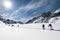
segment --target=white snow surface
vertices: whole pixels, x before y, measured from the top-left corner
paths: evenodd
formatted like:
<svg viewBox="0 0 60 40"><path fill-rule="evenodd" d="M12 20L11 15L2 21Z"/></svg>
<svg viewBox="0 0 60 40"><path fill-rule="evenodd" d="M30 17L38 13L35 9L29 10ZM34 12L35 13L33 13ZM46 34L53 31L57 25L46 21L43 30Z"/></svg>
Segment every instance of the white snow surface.
<svg viewBox="0 0 60 40"><path fill-rule="evenodd" d="M18 24L14 24L13 23L14 27L10 26L12 25L11 23L9 27L9 25L5 24L7 25L3 24L1 24L0 27L0 40L60 40L60 33L59 28L60 30L60 24L52 24L54 29L58 31L48 30L47 29L49 29L48 26L49 23L37 23L35 24L21 24L20 23L18 28L17 26ZM46 25L46 30L43 30L42 28L42 24L45 24Z"/></svg>
<svg viewBox="0 0 60 40"><path fill-rule="evenodd" d="M53 13L56 13L60 12L60 9L58 9Z"/></svg>

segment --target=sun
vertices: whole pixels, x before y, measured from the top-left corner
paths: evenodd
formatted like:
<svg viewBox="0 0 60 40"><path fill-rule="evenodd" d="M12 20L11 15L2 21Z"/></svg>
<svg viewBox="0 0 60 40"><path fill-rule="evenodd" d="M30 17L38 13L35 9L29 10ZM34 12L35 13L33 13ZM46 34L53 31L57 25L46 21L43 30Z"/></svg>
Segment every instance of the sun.
<svg viewBox="0 0 60 40"><path fill-rule="evenodd" d="M4 7L7 8L11 8L12 6L12 2L10 1L4 1L3 4Z"/></svg>

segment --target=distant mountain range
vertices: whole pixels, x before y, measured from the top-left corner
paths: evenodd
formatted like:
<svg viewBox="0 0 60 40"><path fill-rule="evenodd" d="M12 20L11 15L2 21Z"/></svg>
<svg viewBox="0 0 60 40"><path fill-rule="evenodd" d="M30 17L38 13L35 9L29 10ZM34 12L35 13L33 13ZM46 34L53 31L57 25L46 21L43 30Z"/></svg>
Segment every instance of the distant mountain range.
<svg viewBox="0 0 60 40"><path fill-rule="evenodd" d="M31 23L49 23L50 19L58 17L60 18L60 9L57 10L53 13L50 12L50 11L42 13L40 16L35 17L27 22L26 23L26 24Z"/></svg>
<svg viewBox="0 0 60 40"><path fill-rule="evenodd" d="M17 24L15 23L23 24L23 22L19 21L18 22L13 20L8 19L4 19L0 14L0 21L1 21L6 24Z"/></svg>

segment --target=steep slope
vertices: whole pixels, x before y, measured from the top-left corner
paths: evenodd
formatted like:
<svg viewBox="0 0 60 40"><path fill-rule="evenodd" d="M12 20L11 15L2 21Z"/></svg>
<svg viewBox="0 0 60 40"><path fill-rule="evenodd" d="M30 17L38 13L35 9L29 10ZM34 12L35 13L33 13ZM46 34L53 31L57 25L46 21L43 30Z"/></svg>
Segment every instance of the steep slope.
<svg viewBox="0 0 60 40"><path fill-rule="evenodd" d="M56 13L60 12L60 9L58 9L53 13Z"/></svg>
<svg viewBox="0 0 60 40"><path fill-rule="evenodd" d="M50 11L42 13L40 16L35 17L27 22L27 24L30 23L57 23L60 22L59 19L60 21L60 9L56 10L54 13L48 12ZM57 21L58 21L59 22L57 22Z"/></svg>
<svg viewBox="0 0 60 40"><path fill-rule="evenodd" d="M49 12L41 13L43 14L37 17L35 17L27 22L28 23L47 23L50 16L51 16L51 12L47 11Z"/></svg>
<svg viewBox="0 0 60 40"><path fill-rule="evenodd" d="M54 14L52 17L56 17L60 16L60 11L55 13Z"/></svg>
<svg viewBox="0 0 60 40"><path fill-rule="evenodd" d="M54 17L49 20L49 23L60 23L60 16L58 17Z"/></svg>
<svg viewBox="0 0 60 40"><path fill-rule="evenodd" d="M49 23L60 23L60 9L59 9L57 10L56 10L52 16L49 21Z"/></svg>

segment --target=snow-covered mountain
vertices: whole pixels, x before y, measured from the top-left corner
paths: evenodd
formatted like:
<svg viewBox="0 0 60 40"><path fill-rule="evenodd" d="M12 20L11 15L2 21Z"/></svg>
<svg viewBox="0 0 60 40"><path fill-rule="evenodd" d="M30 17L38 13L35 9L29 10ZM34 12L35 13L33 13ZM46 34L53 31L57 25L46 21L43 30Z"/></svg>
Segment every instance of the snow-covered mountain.
<svg viewBox="0 0 60 40"><path fill-rule="evenodd" d="M58 9L53 13L56 13L60 12L60 9Z"/></svg>
<svg viewBox="0 0 60 40"><path fill-rule="evenodd" d="M28 23L51 23L49 22L54 23L52 22L56 23L58 23L53 21L57 20L57 22L60 18L60 9L56 10L54 13L48 12L41 13L43 14L37 17L35 17L27 22Z"/></svg>
<svg viewBox="0 0 60 40"><path fill-rule="evenodd" d="M47 23L49 18L50 18L50 17L52 13L48 11L49 12L41 13L43 14L37 17L35 17L27 22L28 23Z"/></svg>
<svg viewBox="0 0 60 40"><path fill-rule="evenodd" d="M60 16L60 9L59 9L57 10L56 10L52 16L52 17L56 17Z"/></svg>
<svg viewBox="0 0 60 40"><path fill-rule="evenodd" d="M3 19L2 16L0 17L0 40L60 40L60 24L58 23L58 24L55 24L56 22L60 22L60 16L58 15L57 16L53 16L57 14L55 14L51 16L51 14L48 12L47 14L48 14L48 16L46 16L46 14L43 13L42 15L34 18L34 17L32 21L30 21L32 24L24 24L24 25L23 24L13 24L14 25L14 27L11 26L12 24L7 24L6 25L3 22L6 21L7 23L10 23L10 21L13 22L12 20L9 19L9 20ZM52 26L54 30L49 30L48 25L49 25L49 23L37 23L36 24L31 22L34 22L34 21L37 22L38 20L37 19L41 19L41 22L43 22L46 19L46 20L49 20L50 23L52 22L53 23ZM45 30L42 29L42 25L45 24ZM19 25L19 27L16 26ZM52 21L52 20L54 20ZM57 13L58 14L58 13ZM50 18L50 19L49 18ZM44 19L44 20L43 20ZM36 20L37 20L37 21ZM42 21L43 20L43 21ZM39 21L40 22L40 21ZM10 26L9 25L10 25Z"/></svg>
<svg viewBox="0 0 60 40"><path fill-rule="evenodd" d="M55 11L53 16L52 17L49 21L49 23L60 23L60 9L59 9Z"/></svg>
<svg viewBox="0 0 60 40"><path fill-rule="evenodd" d="M6 24L17 24L15 23L24 24L20 21L17 21L19 22L12 20L8 19L4 19L0 14L0 21L1 21Z"/></svg>
<svg viewBox="0 0 60 40"><path fill-rule="evenodd" d="M49 20L49 23L60 23L60 16L58 17L54 17Z"/></svg>

